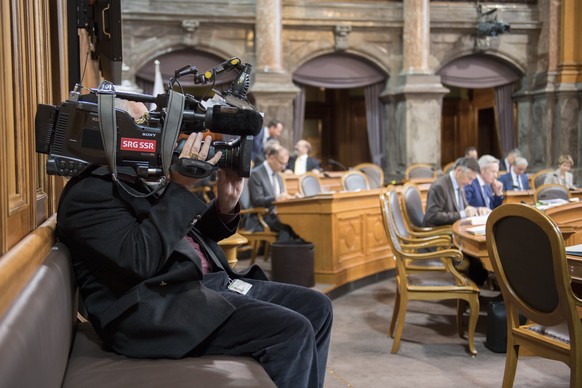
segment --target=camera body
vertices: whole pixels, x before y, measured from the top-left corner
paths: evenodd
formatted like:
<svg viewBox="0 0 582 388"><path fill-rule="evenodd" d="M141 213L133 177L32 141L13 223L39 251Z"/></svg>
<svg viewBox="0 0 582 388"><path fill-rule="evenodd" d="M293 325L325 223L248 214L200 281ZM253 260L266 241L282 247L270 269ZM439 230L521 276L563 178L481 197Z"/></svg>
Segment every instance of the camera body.
<svg viewBox="0 0 582 388"><path fill-rule="evenodd" d="M49 155L46 164L48 174L73 177L80 174L91 165L108 165L108 160L103 143L103 137L99 113L99 105L94 91L90 94L82 96L76 90L71 92L69 98L58 106L42 104L38 105L35 122L37 152ZM223 155L216 166L232 168L242 177L249 177L251 160L252 137L261 131L263 122L262 116L246 99L246 88L240 88L240 79L235 81L231 87L236 93L226 92L227 100L220 98L211 104L205 104L190 95L184 96L184 106L181 117L175 118L180 122L179 133L203 132L209 129L213 132L234 135L239 137L230 142L213 142L210 152L222 151ZM158 177L163 175L162 158L172 158L172 155L163 155L162 145L164 122L169 119L170 111L165 109L168 103L168 93L155 96L132 93L116 93L116 98L147 103L156 103L157 108L146 115L137 124L127 111L119 109L114 110L116 125L115 161L117 166L132 167L138 177ZM185 168L181 173L198 178L206 176L212 172L201 169ZM244 80L248 80L251 65L245 64L243 70ZM189 74L195 73L200 83L201 78L191 66Z"/></svg>

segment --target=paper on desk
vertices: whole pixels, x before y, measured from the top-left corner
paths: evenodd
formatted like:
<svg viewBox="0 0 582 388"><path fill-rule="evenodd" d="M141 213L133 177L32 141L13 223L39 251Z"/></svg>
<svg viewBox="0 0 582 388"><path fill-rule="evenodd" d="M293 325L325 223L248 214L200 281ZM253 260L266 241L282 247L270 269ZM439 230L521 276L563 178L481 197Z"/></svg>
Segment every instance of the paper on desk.
<svg viewBox="0 0 582 388"><path fill-rule="evenodd" d="M577 256L582 256L582 244L577 244L579 245L568 246L565 248L567 254Z"/></svg>
<svg viewBox="0 0 582 388"><path fill-rule="evenodd" d="M486 233L486 226L484 225L480 225L478 226L477 226L465 229L468 231L466 232L468 232L475 235L485 235Z"/></svg>
<svg viewBox="0 0 582 388"><path fill-rule="evenodd" d="M477 216L466 218L470 221L471 225L485 225L488 217L488 213L487 215Z"/></svg>

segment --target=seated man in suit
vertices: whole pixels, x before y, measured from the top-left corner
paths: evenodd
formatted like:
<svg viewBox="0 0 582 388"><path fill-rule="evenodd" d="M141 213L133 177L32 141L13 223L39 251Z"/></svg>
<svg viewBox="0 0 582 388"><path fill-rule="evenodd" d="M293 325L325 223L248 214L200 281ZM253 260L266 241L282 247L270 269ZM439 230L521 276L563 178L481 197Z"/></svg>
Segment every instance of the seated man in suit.
<svg viewBox="0 0 582 388"><path fill-rule="evenodd" d="M459 219L480 215L488 214L491 210L485 207L474 207L469 205L465 196L464 188L476 179L479 169L479 164L475 159L468 157L463 157L458 159L453 170L434 181L430 188L428 193L424 223L425 226L434 226L452 224ZM488 273L484 268L480 260L467 256L465 261L459 264L458 269L466 272L469 278L479 285L484 284L488 277Z"/></svg>
<svg viewBox="0 0 582 388"><path fill-rule="evenodd" d="M299 140L294 147L295 151L295 156L290 157L288 165L286 170L298 175L305 174L306 172L311 171L318 173L319 171L319 164L318 160L308 155L311 150L311 145L308 141L304 140Z"/></svg>
<svg viewBox="0 0 582 388"><path fill-rule="evenodd" d="M514 148L508 152L505 158L500 161L500 163L499 170L508 172L515 161L515 158L521 156L521 152L518 148Z"/></svg>
<svg viewBox="0 0 582 388"><path fill-rule="evenodd" d="M486 213L488 209L484 208L476 208L468 204L463 188L471 183L476 177L479 171L479 165L474 158L463 157L458 159L453 170L447 174L436 179L431 186L428 193L425 216L423 221L425 226L450 225L459 219Z"/></svg>
<svg viewBox="0 0 582 388"><path fill-rule="evenodd" d="M526 159L520 156L521 157L516 157L514 163L510 169L510 172L500 177L499 180L503 185L503 191L513 190L517 190L522 191L530 189L529 180L525 172L526 168L527 170L528 163Z"/></svg>
<svg viewBox="0 0 582 388"><path fill-rule="evenodd" d="M483 155L478 161L480 172L472 183L465 188L466 197L469 205L476 207L485 207L492 210L502 204L503 198L503 184L497 180L499 165L499 160L490 155Z"/></svg>
<svg viewBox="0 0 582 388"><path fill-rule="evenodd" d="M263 207L268 208L270 212L263 219L273 231L278 232L278 242L287 242L304 243L305 241L298 236L289 225L283 224L276 215L276 211L273 202L278 201L284 201L299 196L298 193L294 196L289 195L285 190L284 182L279 173L283 171L288 163L289 157L289 153L287 149L279 145L275 145L267 149L266 160L254 168L251 172L248 184L251 203L253 207ZM254 223L258 226L258 220L252 219L247 222L247 227L251 227L250 223Z"/></svg>

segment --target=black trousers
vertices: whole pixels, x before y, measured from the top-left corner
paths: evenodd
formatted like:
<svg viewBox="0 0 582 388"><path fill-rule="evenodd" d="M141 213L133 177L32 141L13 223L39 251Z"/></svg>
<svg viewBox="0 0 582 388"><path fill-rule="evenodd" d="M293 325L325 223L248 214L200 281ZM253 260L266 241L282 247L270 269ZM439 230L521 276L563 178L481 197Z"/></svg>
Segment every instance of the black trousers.
<svg viewBox="0 0 582 388"><path fill-rule="evenodd" d="M269 214L264 217L264 220L272 231L278 232L278 237L277 242L281 243L290 242L296 240L300 240L301 238L292 228L290 225L285 224L280 221L276 214Z"/></svg>
<svg viewBox="0 0 582 388"><path fill-rule="evenodd" d="M227 355L250 356L259 362L279 388L290 387L323 387L329 346L333 313L331 302L327 296L317 291L295 285L248 279L243 280L253 285L246 295L242 295L227 288L228 278L225 272L221 271L205 275L203 285L219 292L236 307L235 313L208 338L191 352L192 355Z"/></svg>

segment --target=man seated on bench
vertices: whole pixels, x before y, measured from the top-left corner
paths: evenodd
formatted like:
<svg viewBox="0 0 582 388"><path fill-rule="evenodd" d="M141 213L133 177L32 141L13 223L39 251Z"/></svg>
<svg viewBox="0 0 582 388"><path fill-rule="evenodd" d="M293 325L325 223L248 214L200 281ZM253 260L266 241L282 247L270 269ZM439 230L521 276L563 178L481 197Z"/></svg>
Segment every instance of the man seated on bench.
<svg viewBox="0 0 582 388"><path fill-rule="evenodd" d="M233 234L239 222L239 199L243 186L243 179L230 169L218 169L217 197L207 205L187 189L195 180L172 171L168 183L162 191L148 195L147 184L141 179L120 174L116 183L106 167L97 167L69 181L61 198L58 211L57 232L60 239L71 251L74 271L87 315L104 343L118 353L135 358L177 358L202 355L227 355L250 356L260 363L278 387L323 387L332 321L332 306L328 297L317 291L293 285L270 282L260 268L255 266L240 274L232 270L217 242ZM180 153L180 157L206 161L211 141L210 136L192 133ZM208 163L215 164L221 156L219 151ZM128 186L144 195L140 196L129 194Z"/></svg>

